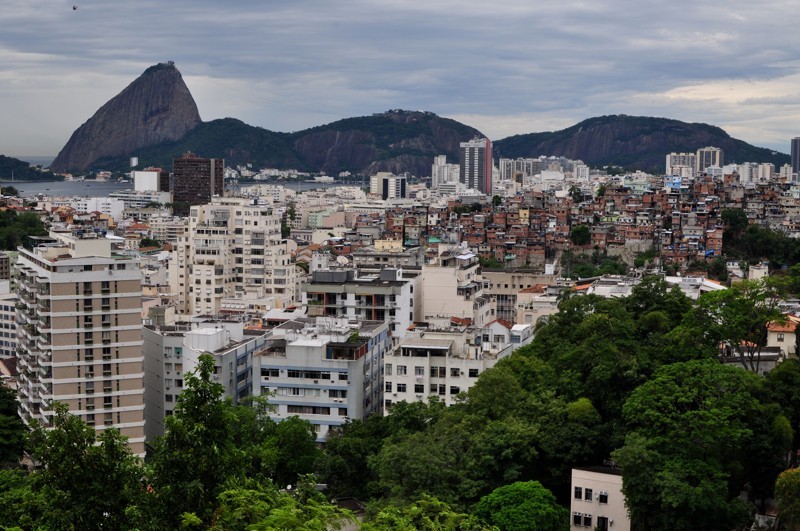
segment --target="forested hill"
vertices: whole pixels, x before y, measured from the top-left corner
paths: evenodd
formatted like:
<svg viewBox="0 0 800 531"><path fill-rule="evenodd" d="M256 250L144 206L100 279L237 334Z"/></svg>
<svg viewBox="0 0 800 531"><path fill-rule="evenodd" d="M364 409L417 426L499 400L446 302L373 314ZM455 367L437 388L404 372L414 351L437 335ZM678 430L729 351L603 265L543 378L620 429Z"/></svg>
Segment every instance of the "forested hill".
<svg viewBox="0 0 800 531"><path fill-rule="evenodd" d="M479 131L461 123L426 112L394 110L376 115L350 118L293 133L282 133L252 126L234 118L226 118L200 124L177 141L158 144L131 152L144 164L171 168L173 159L190 150L205 157L224 158L228 166L251 163L257 168L270 167L295 169L312 172L324 172L334 176L343 171L367 175L383 170L399 174L406 172L416 175L429 175L434 156L445 154L450 162L457 162L459 143L482 135ZM127 168L128 160L127 155L96 160L94 167L121 171Z"/></svg>
<svg viewBox="0 0 800 531"><path fill-rule="evenodd" d="M27 162L14 158L3 155L0 155L0 180L7 181L17 180L22 181L49 180L56 180L61 178L47 172L43 172L39 167L33 167Z"/></svg>
<svg viewBox="0 0 800 531"><path fill-rule="evenodd" d="M666 155L672 152L693 152L702 147L711 146L723 148L725 163L762 162L772 162L777 168L789 162L789 155L754 146L732 137L721 128L703 123L690 123L664 118L620 115L610 115L588 119L561 131L523 134L509 137L494 143L495 156L511 158L524 157L536 157L541 155L560 156L581 160L593 167L616 165L629 169L663 172Z"/></svg>

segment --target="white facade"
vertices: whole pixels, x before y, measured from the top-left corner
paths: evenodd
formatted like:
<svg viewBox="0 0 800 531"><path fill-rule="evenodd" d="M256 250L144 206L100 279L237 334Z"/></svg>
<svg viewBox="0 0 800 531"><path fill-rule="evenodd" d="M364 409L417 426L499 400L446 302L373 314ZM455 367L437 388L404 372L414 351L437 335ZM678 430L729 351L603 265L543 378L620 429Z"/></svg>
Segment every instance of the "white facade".
<svg viewBox="0 0 800 531"><path fill-rule="evenodd" d="M134 183L134 189L138 192L144 192L159 191L159 180L160 172L155 170L136 170L131 172Z"/></svg>
<svg viewBox="0 0 800 531"><path fill-rule="evenodd" d="M211 204L191 206L188 230L184 236L180 236L173 248L173 259L170 263L170 288L182 312L195 315L219 313L223 299L233 299L247 295L270 299L273 307L282 307L294 301L295 268L291 263L286 240L281 240L280 219L268 206L254 204L252 199L232 198L213 198Z"/></svg>
<svg viewBox="0 0 800 531"><path fill-rule="evenodd" d="M572 468L572 499L570 507L570 529L574 531L587 529L601 531L630 531L631 526L622 492L622 476L620 470L609 467Z"/></svg>
<svg viewBox="0 0 800 531"><path fill-rule="evenodd" d="M325 442L331 426L341 426L349 419L364 419L373 412L380 411L383 395L383 359L390 347L390 339L386 323L369 321L353 322L345 319L317 318L316 320L300 319L276 327L268 338L269 345L253 357L253 396L272 393L268 402L275 407L273 418L279 421L290 416L298 416L310 422L315 428L318 442Z"/></svg>
<svg viewBox="0 0 800 531"><path fill-rule="evenodd" d="M447 322L453 317L470 320L476 326L481 327L492 320L490 298L483 293L483 283L479 273L479 265L477 256L469 252L457 249L446 250L431 264L422 267L422 320L429 321L437 320Z"/></svg>
<svg viewBox="0 0 800 531"><path fill-rule="evenodd" d="M0 280L0 357L9 358L16 357L17 339L17 325L16 310L15 306L18 302L18 297L16 292L10 292L10 280Z"/></svg>
<svg viewBox="0 0 800 531"><path fill-rule="evenodd" d="M448 164L446 160L446 155L440 155L435 157L431 172L431 189L437 189L441 184L448 183L458 182L459 178L460 168L460 164Z"/></svg>
<svg viewBox="0 0 800 531"><path fill-rule="evenodd" d="M354 270L313 270L311 283L301 285L303 305L307 305L309 317L334 317L358 320L383 321L387 323L393 337L403 337L406 331L416 318L415 310L419 305L414 296L417 279L404 279L402 269L385 268L376 274L360 274Z"/></svg>
<svg viewBox="0 0 800 531"><path fill-rule="evenodd" d="M694 153L677 153L673 152L666 156L666 162L665 175L677 175L684 176L685 171L684 168L691 168L693 173L696 166L697 155ZM688 175L690 178L692 175Z"/></svg>

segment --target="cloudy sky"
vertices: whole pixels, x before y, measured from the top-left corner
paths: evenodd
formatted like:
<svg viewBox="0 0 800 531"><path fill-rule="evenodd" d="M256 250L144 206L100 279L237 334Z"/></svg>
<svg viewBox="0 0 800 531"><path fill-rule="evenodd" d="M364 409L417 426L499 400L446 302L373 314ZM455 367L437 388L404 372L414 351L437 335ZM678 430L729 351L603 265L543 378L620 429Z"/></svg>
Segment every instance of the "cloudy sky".
<svg viewBox="0 0 800 531"><path fill-rule="evenodd" d="M2 0L0 24L0 155L55 155L78 126L152 64L172 59L182 73L204 120L230 116L275 131L294 131L344 118L399 108L430 111L470 124L496 140L514 134L562 129L588 117L609 114L660 116L719 125L733 136L787 153L790 137L800 136L800 38L797 3L777 0L711 2L699 0L476 1L466 0Z"/></svg>

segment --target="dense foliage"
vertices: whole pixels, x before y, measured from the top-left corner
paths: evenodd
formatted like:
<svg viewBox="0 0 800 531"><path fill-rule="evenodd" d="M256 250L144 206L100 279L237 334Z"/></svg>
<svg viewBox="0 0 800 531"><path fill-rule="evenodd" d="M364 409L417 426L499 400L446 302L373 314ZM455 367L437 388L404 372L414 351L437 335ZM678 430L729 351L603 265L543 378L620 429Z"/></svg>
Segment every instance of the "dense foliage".
<svg viewBox="0 0 800 531"><path fill-rule="evenodd" d="M14 210L4 210L0 212L0 249L5 250L16 250L18 246L24 244L23 239L27 236L42 236L48 234L40 217L35 212L26 212L18 213Z"/></svg>
<svg viewBox="0 0 800 531"><path fill-rule="evenodd" d="M628 508L637 529L730 529L744 527L775 495L789 519L795 512L796 477L784 474L776 492L775 485L800 432L800 360L787 360L765 377L756 373L746 352L729 364L720 364L719 345L763 341L767 323L776 316L764 298L782 285L758 281L692 301L658 277L647 277L624 299L607 299L588 295L563 297L558 312L539 324L533 343L497 363L454 405L447 407L439 400L394 404L391 414L352 421L331 433L323 452L318 449L309 423L294 418L275 424L264 401L238 407L223 399L223 388L212 380L213 360L204 356L197 373L189 377L175 414L166 420L166 435L158 441L146 467L127 453L114 429L98 437L75 419L59 412L54 432L33 431L28 448L43 467L30 475L14 470L0 472L0 503L13 508L0 516L0 526L79 528L87 514L102 514L112 528L321 529L346 521L349 515L331 503L332 498L355 497L368 503L365 528L406 530L561 529L567 527L571 468L599 464L611 458L621 467ZM311 471L329 487L323 497L312 486Z"/></svg>
<svg viewBox="0 0 800 531"><path fill-rule="evenodd" d="M48 172L42 172L41 168L31 165L27 162L14 158L3 155L0 155L0 180L11 181L13 176L13 181L59 180L59 178Z"/></svg>

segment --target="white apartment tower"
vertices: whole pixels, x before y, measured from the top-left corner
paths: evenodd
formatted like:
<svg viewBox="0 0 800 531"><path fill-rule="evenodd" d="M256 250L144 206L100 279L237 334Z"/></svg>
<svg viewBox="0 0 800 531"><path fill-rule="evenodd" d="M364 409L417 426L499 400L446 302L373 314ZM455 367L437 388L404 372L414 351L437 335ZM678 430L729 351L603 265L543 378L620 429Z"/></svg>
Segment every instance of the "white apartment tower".
<svg viewBox="0 0 800 531"><path fill-rule="evenodd" d="M144 425L141 274L132 258L113 255L111 240L97 237L96 233L80 234L51 232L50 238L31 238L32 245L19 248L17 267L19 271L18 352L20 415L27 424L35 419L47 426L52 422L54 401L66 404L70 412L101 431L109 427L118 428L135 454L144 455Z"/></svg>
<svg viewBox="0 0 800 531"><path fill-rule="evenodd" d="M438 189L441 184L456 182L459 180L460 166L457 164L448 164L446 160L446 155L439 155L434 158L434 162L432 166L431 177L431 189Z"/></svg>
<svg viewBox="0 0 800 531"><path fill-rule="evenodd" d="M680 153L672 152L666 156L665 175L674 176L674 175L685 176L684 168L691 168L692 172L696 166L697 155L694 153Z"/></svg>
<svg viewBox="0 0 800 531"><path fill-rule="evenodd" d="M215 197L210 204L192 206L190 210L189 227L186 235L178 238L170 265L170 283L179 311L190 315L217 314L223 306L223 299L258 299L273 307L282 307L291 303L294 298L295 275L285 240L281 239L280 218L269 206L258 204L252 199Z"/></svg>

